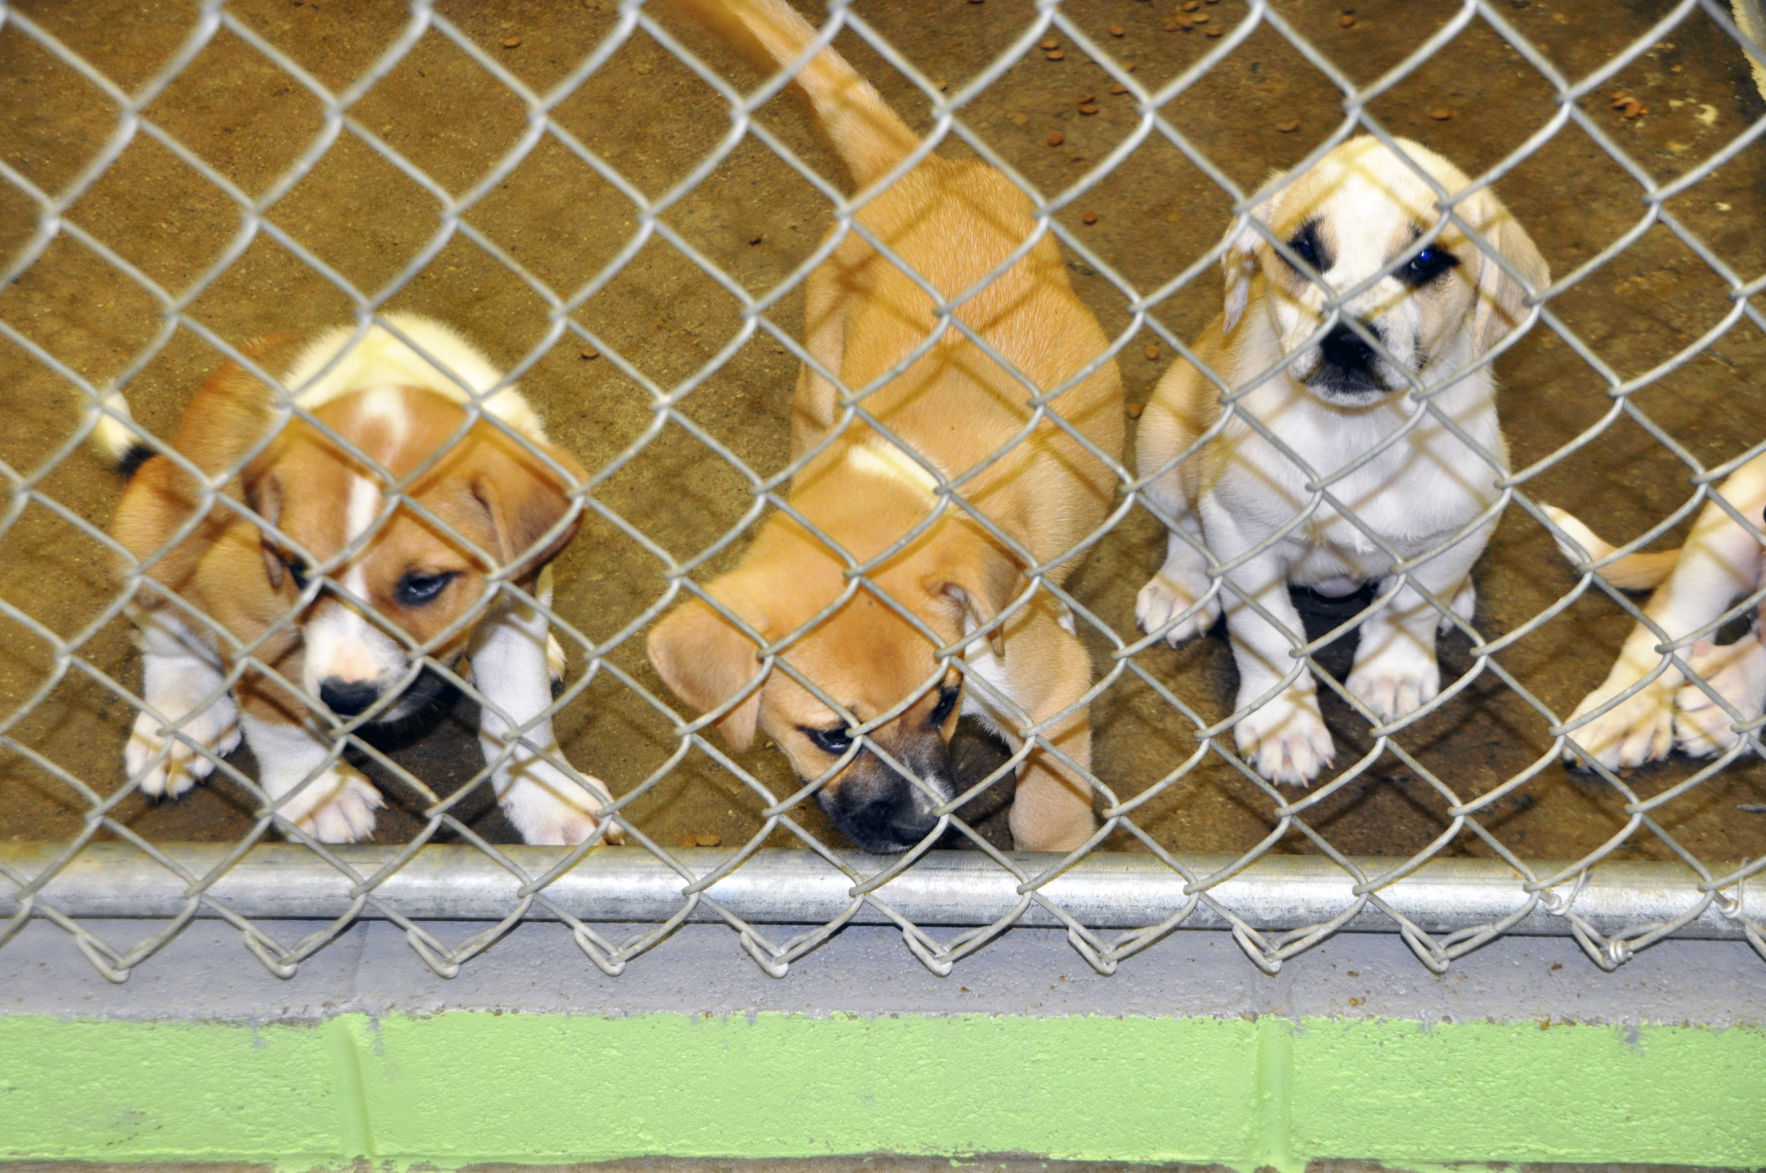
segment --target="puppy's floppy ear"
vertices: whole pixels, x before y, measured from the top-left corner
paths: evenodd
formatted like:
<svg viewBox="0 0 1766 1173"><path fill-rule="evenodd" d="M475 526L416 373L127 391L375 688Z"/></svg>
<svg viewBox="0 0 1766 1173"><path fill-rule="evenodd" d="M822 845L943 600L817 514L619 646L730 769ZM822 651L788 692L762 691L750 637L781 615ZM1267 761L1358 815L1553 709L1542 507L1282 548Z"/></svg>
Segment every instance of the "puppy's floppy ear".
<svg viewBox="0 0 1766 1173"><path fill-rule="evenodd" d="M514 581L531 580L568 543L581 522L580 512L554 531L570 512L573 491L586 477L579 464L562 449L530 438L530 443L563 470L569 482L533 452L515 450L514 442L499 435L490 441L494 453L478 462L470 474L470 493L488 515L492 534L490 551L501 566L516 566Z"/></svg>
<svg viewBox="0 0 1766 1173"><path fill-rule="evenodd" d="M703 601L696 599L672 610L651 632L647 639L648 656L664 681L684 702L703 713L724 705L752 680L760 666L755 642ZM732 749L740 753L751 745L756 729L762 689L757 688L715 723Z"/></svg>
<svg viewBox="0 0 1766 1173"><path fill-rule="evenodd" d="M992 623L1003 609L1024 589L1024 578L1018 566L1007 553L989 542L948 543L938 567L923 579L922 586L935 600L942 599L955 608L964 634ZM1003 658L1005 652L1003 624L988 630L987 639L995 658Z"/></svg>
<svg viewBox="0 0 1766 1173"><path fill-rule="evenodd" d="M249 466L242 478L245 498L249 508L272 527L278 524L283 497L281 483L274 472ZM271 589L280 590L286 570L283 559L270 532L260 529L260 545Z"/></svg>
<svg viewBox="0 0 1766 1173"><path fill-rule="evenodd" d="M1224 282L1224 310L1223 333L1230 334L1242 316L1248 303L1249 291L1256 264L1256 247L1264 236L1248 221L1242 225L1235 223L1228 231L1222 242L1225 250L1221 259ZM1249 215L1267 225L1273 212L1274 195L1252 209ZM1272 183L1282 175L1277 171L1271 178Z"/></svg>
<svg viewBox="0 0 1766 1173"><path fill-rule="evenodd" d="M1526 282L1526 287L1505 272L1492 256L1481 250L1477 275L1476 304L1473 324L1476 353L1483 354L1509 334L1526 314L1525 299L1550 285L1550 269L1532 240L1497 197L1486 188L1466 202L1465 218Z"/></svg>

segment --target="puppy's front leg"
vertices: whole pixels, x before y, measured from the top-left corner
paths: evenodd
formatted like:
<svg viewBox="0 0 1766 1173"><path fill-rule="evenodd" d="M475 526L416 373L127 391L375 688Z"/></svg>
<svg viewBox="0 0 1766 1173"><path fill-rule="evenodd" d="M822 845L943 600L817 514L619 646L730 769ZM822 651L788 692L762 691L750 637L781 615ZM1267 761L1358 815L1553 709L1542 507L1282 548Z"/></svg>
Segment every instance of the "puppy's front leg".
<svg viewBox="0 0 1766 1173"><path fill-rule="evenodd" d="M964 712L978 715L1016 751L1023 745L1027 728L1048 723L1039 736L1085 770L1090 766L1089 708L1082 702L1091 681L1091 659L1074 631L1072 618L1054 597L1041 592L1005 627L1006 664L993 658L984 639L974 643L963 654L970 673L980 678L965 693ZM1050 751L1038 745L1018 767L1016 792L1008 821L1016 850L1068 852L1082 845L1096 829L1091 789L1085 778Z"/></svg>
<svg viewBox="0 0 1766 1173"><path fill-rule="evenodd" d="M1140 589L1136 601L1136 620L1142 631L1161 635L1172 646L1208 631L1219 618L1221 611L1219 596L1208 596L1213 583L1209 576L1202 523L1184 482L1180 465L1153 474L1195 441L1195 424L1173 408L1173 401L1182 401L1181 384L1188 381L1183 371L1176 367L1161 384L1144 418L1138 440L1139 469L1143 476L1152 475L1141 494L1169 526L1166 558L1159 571Z"/></svg>
<svg viewBox="0 0 1766 1173"><path fill-rule="evenodd" d="M1047 749L1034 749L1019 770L1013 806L1007 819L1016 850L1068 852L1082 845L1098 827L1092 808L1091 791L1085 780ZM1070 705L1077 707L1044 730L1042 738L1084 768L1090 765L1089 711L1082 702L1084 687L1074 691L1060 689L1028 714L1034 723L1054 718Z"/></svg>
<svg viewBox="0 0 1766 1173"><path fill-rule="evenodd" d="M1219 596L1207 597L1211 586L1201 521L1186 491L1179 470L1173 467L1148 484L1144 491L1147 500L1168 518L1172 528L1167 536L1167 556L1160 570L1141 588L1136 601L1136 617L1138 626L1149 635L1162 632L1166 641L1174 647L1191 637L1205 633L1221 615ZM1188 618L1183 615L1200 602L1200 606Z"/></svg>
<svg viewBox="0 0 1766 1173"><path fill-rule="evenodd" d="M281 815L321 842L349 844L371 836L375 822L374 811L384 805L384 799L361 774L338 758L342 748L325 732L305 721L291 721L287 713L255 691L244 696L239 717L247 742L259 764L259 783Z"/></svg>
<svg viewBox="0 0 1766 1173"><path fill-rule="evenodd" d="M1222 594L1233 651L1241 681L1236 706L1243 714L1234 731L1238 749L1263 776L1279 784L1307 786L1334 757L1334 745L1320 714L1314 680L1305 669L1276 695L1258 704L1295 667L1294 649L1305 641L1304 626L1288 592L1288 562L1277 545L1229 569ZM1219 524L1209 516L1206 530L1221 561L1230 563L1238 550L1251 547L1230 523ZM1249 597L1269 618L1246 603Z"/></svg>
<svg viewBox="0 0 1766 1173"><path fill-rule="evenodd" d="M1414 568L1408 580L1387 602L1363 616L1354 665L1346 683L1349 693L1366 705L1383 724L1411 713L1437 696L1441 682L1435 642L1444 618L1417 590L1418 585L1455 611L1469 595L1470 570L1488 539L1489 526Z"/></svg>
<svg viewBox="0 0 1766 1173"><path fill-rule="evenodd" d="M481 696L480 738L499 802L525 842L537 844L578 844L589 840L599 832L594 812L613 798L599 779L560 768L563 758L556 741L549 712L552 700L547 659L548 623L540 608L517 603L508 607L487 624L471 654L474 683ZM549 583L543 583L538 594L542 603L550 601ZM623 838L615 827L606 827L607 837L614 842Z"/></svg>
<svg viewBox="0 0 1766 1173"><path fill-rule="evenodd" d="M213 655L175 614L165 610L131 607L128 614L137 627L137 642L143 658L143 698L151 710L138 713L124 751L126 771L144 795L178 797L213 771L215 759L232 752L240 738L237 710Z"/></svg>
<svg viewBox="0 0 1766 1173"><path fill-rule="evenodd" d="M1659 640L1649 625L1635 625L1605 681L1581 701L1566 723L1570 740L1608 768L1631 767L1668 756L1675 739L1675 694L1685 681L1679 668L1658 651ZM1674 643L1719 617L1732 598L1752 592L1759 580L1762 555L1754 529L1736 524L1726 511L1712 502L1700 512L1671 574L1652 595L1644 614ZM1766 495L1766 458L1755 458L1725 481L1717 491L1745 516L1757 518ZM1615 700L1661 666L1660 672L1624 701ZM1566 746L1564 760L1574 766L1580 759Z"/></svg>

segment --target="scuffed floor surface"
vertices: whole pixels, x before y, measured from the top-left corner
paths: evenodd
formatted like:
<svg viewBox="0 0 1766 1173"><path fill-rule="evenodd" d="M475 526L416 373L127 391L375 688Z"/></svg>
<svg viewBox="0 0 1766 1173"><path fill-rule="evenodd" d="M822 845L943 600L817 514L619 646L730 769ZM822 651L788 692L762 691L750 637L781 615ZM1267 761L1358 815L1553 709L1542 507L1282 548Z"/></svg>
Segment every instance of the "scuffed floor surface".
<svg viewBox="0 0 1766 1173"><path fill-rule="evenodd" d="M1569 508L1615 539L1642 534L1690 495L1682 460L1629 418L1612 416L1609 387L1689 355L1631 396L1633 406L1707 466L1733 458L1761 440L1766 342L1746 319L1723 331L1729 287L1695 251L1660 223L1627 238L1647 212L1641 182L1573 123L1551 134L1498 185L1561 279L1624 238L1620 252L1550 303L1578 346L1537 328L1498 363L1505 423L1526 496ZM1447 675L1477 672L1451 704L1396 739L1440 789L1390 752L1306 817L1309 829L1344 854L1492 853L1448 808L1529 773L1476 819L1515 856L1733 860L1766 850L1766 779L1759 760L1731 767L1634 820L1612 787L1567 773L1551 756L1550 725L1602 679L1630 621L1610 598L1579 583L1529 514L1511 507L1478 570L1477 628L1489 638L1539 626L1482 663L1462 635L1444 643ZM71 839L89 807L122 788L121 747L132 710L94 676L138 684L122 620L96 623L113 600L103 547L70 519L105 524L121 481L72 439L84 400L75 386L21 346L0 339L0 458L70 517L33 500L0 528L0 597L30 620L0 616L0 720L12 721L0 750L0 836ZM676 426L628 454L653 419L651 394L696 372L739 331L738 302L675 247L654 237L574 317L596 341L569 338L542 354L521 380L559 439L592 469L619 467L594 489L597 501L683 561L722 535L748 508L747 482ZM1075 287L1113 334L1129 328L1129 299L1105 271L1147 293L1195 263L1228 226L1231 198L1158 135L1093 182L1093 171L1135 126L1134 100L1064 34L1053 51L1032 47L961 111L964 124L1046 193L1092 183L1058 215L1091 256L1068 252ZM518 362L545 335L547 304L523 278L462 232L402 278L439 231L436 195L347 132L263 214L355 288L452 321L504 363ZM230 341L344 321L351 302L299 252L260 234L217 273L241 223L231 198L144 133L64 213ZM136 280L64 234L0 293L0 319L73 373L99 384L125 373L138 420L164 433L217 355L186 329L134 370L160 326L159 307ZM1653 183L1666 184L1726 148L1764 113L1736 45L1699 9L1579 101L1595 124ZM321 102L239 37L223 30L143 112L254 199L271 189L324 129ZM1278 34L1262 27L1162 113L1230 178L1248 189L1302 157L1339 123L1342 94ZM1477 172L1493 167L1554 119L1554 87L1487 25L1476 20L1368 106L1373 117ZM476 185L520 138L524 105L486 70L433 29L349 114L455 197ZM640 34L554 109L555 120L652 198L679 182L729 128L715 94L655 42ZM568 294L594 278L633 236L633 204L550 137L464 213L464 222L540 284ZM826 200L752 138L663 219L750 293L770 290L803 263L827 225ZM0 29L0 161L48 193L65 190L116 132L116 106L12 24ZM585 673L583 650L633 626L665 593L662 562L612 522L592 516L559 564L557 613L573 627L572 681ZM613 2L445 2L436 8L503 68L541 93L560 82L615 26ZM763 330L684 402L687 414L763 476L784 465L794 361ZM404 27L400 6L248 0L229 13L336 92L369 67ZM192 4L99 0L15 8L131 93L157 72L192 28ZM1145 86L1159 87L1221 44L1245 7L1077 0L1063 9ZM1274 799L1213 756L1135 809L1134 826L1166 850L1240 852L1271 834ZM925 77L953 95L1024 33L1030 5L941 2L932 21L914 5L856 5ZM607 671L564 711L560 731L569 758L626 795L675 750L672 719ZM1125 673L1095 703L1095 770L1123 798L1156 789L1194 753L1196 723ZM1383 77L1460 10L1453 3L1366 2L1347 8L1282 0L1271 7L1359 85ZM734 848L758 834L769 799L696 752L629 807L628 818L664 847L702 835ZM1766 271L1766 154L1751 146L1666 202L1669 212L1744 284ZM1582 78L1651 29L1664 5L1508 2L1496 9L1569 78ZM1161 557L1160 527L1135 506L1070 585L1103 622L1131 641L1134 594ZM122 799L110 814L150 841L234 839L252 825L248 796L220 781L171 804ZM1139 665L1207 722L1225 717L1235 681L1224 634L1139 653ZM469 705L388 746L399 764L446 795L478 769ZM1207 267L1152 311L1176 336L1192 336L1220 304L1216 273ZM789 98L771 102L760 118L823 174L844 180ZM1130 403L1144 402L1171 351L1144 328L1120 352ZM0 183L0 257L15 258L36 231L36 208L13 184ZM928 106L901 75L846 37L852 60L921 128ZM415 792L377 767L390 802L375 839L404 842L423 825ZM1371 748L1347 707L1326 699L1341 771ZM761 746L738 759L759 786L783 797L796 789L778 755ZM1642 797L1667 793L1699 768L1679 758L1625 778ZM656 698L667 696L633 635L606 657ZM1009 788L995 785L965 813L1000 843ZM511 833L484 792L459 808L477 831L506 841ZM983 778L1001 751L971 731L961 746L967 778ZM1304 601L1315 635L1344 622L1361 602ZM792 291L769 314L788 333L801 329L801 293ZM702 38L682 36L731 78L756 79ZM807 800L798 821L832 842L826 822ZM1351 645L1341 640L1323 660L1341 678ZM1297 827L1271 849L1318 850ZM1118 644L1087 633L1101 669ZM1145 849L1124 831L1108 847Z"/></svg>

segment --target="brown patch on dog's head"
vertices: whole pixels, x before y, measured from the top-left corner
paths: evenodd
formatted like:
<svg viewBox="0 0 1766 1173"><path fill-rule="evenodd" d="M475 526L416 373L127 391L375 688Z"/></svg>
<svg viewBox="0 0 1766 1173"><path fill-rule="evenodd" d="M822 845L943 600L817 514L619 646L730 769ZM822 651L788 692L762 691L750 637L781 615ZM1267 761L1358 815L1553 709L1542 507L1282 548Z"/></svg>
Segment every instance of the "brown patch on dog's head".
<svg viewBox="0 0 1766 1173"><path fill-rule="evenodd" d="M708 586L716 608L698 599L671 612L648 637L649 655L666 683L683 701L703 713L726 709L715 723L734 748L745 749L758 729L775 741L804 780L826 779L816 797L839 829L869 851L890 852L911 848L938 824L935 808L954 795L947 750L960 705L962 675L936 653L960 646L964 636L992 622L1022 586L1022 577L1004 553L959 522L942 523L869 576L885 599L862 587L830 610L847 586L840 559L793 522L776 520L768 525L740 567ZM763 664L762 646L773 649L779 664ZM851 722L865 726L882 719L859 740ZM997 627L988 633L989 642L1003 639Z"/></svg>

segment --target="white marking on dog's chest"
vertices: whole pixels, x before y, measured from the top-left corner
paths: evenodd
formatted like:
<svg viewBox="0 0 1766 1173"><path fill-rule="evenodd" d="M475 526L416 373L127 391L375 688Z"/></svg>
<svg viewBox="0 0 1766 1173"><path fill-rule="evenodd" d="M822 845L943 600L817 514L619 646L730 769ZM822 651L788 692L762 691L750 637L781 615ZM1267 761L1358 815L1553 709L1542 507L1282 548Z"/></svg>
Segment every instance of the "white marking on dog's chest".
<svg viewBox="0 0 1766 1173"><path fill-rule="evenodd" d="M1327 505L1319 509L1301 531L1309 545L1331 548L1347 555L1363 555L1375 553L1379 548L1361 527L1351 522L1335 509ZM1363 515L1368 511L1358 511L1356 517L1364 524L1380 529L1383 517Z"/></svg>
<svg viewBox="0 0 1766 1173"><path fill-rule="evenodd" d="M998 731L1001 727L1002 714L996 696L1011 696L1009 676L1002 661L994 656L987 639L975 639L963 649L964 675L969 678L969 686L963 689L960 713L964 716L978 717L988 728ZM973 623L966 623L966 635L975 628ZM974 687L980 681L985 687Z"/></svg>
<svg viewBox="0 0 1766 1173"><path fill-rule="evenodd" d="M1010 716L1003 712L994 696L1012 696L1013 688L1007 668L1001 659L995 656L987 639L977 637L962 650L966 673L985 683L986 690L964 688L961 715L978 717L992 729L998 730ZM1062 602L1050 599L1058 610L1056 617L1058 625L1070 635L1076 634L1076 623L1071 612ZM979 627L973 619L965 619L964 636L972 636Z"/></svg>
<svg viewBox="0 0 1766 1173"><path fill-rule="evenodd" d="M1302 545L1340 558L1358 574L1381 573L1392 559L1379 547L1382 542L1407 556L1451 533L1497 495L1496 474L1489 463L1439 423L1427 418L1412 424L1408 416L1421 409L1403 399L1378 412L1340 414L1309 400L1299 388L1279 387L1248 403L1247 412L1256 415L1317 474L1326 494L1339 505L1321 500L1304 522L1289 531L1288 541ZM1265 532L1289 526L1295 513L1313 504L1307 472L1239 420L1230 424L1222 460L1224 488L1239 518L1252 518ZM1473 438L1500 453L1501 442L1488 401L1488 381L1467 380L1467 386L1437 403ZM1338 472L1353 461L1359 465L1346 473Z"/></svg>

